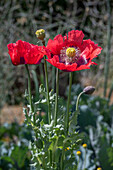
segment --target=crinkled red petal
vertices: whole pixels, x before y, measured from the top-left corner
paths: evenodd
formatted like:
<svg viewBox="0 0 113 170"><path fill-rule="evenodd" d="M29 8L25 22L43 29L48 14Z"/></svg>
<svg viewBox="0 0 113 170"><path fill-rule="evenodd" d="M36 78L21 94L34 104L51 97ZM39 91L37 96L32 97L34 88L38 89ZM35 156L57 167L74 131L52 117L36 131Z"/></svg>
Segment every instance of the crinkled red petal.
<svg viewBox="0 0 113 170"><path fill-rule="evenodd" d="M60 35L57 35L54 39L54 40L49 39L47 46L47 50L48 48L50 50L52 54L58 55L60 52L60 51L64 45L63 36L59 34Z"/></svg>
<svg viewBox="0 0 113 170"><path fill-rule="evenodd" d="M101 52L102 48L97 45L99 44L96 44L92 41L90 39L88 40L83 40L83 43L81 47L81 51L84 51L82 52L87 51L86 59L87 58L88 59L89 58L93 59L93 58L97 57L97 54L98 56Z"/></svg>
<svg viewBox="0 0 113 170"><path fill-rule="evenodd" d="M42 46L34 45L24 41L20 40L19 40L15 43L8 44L9 55L10 55L12 62L14 65L27 64L39 64L44 55L47 55L45 54L49 55L49 53L47 49L43 46L42 48ZM24 62L21 62L21 58L25 59L24 60Z"/></svg>
<svg viewBox="0 0 113 170"><path fill-rule="evenodd" d="M74 42L73 41L79 44L81 44L83 40L84 36L83 32L78 30L73 30L69 32L68 33L68 41Z"/></svg>
<svg viewBox="0 0 113 170"><path fill-rule="evenodd" d="M7 46L9 51L8 52L11 58L12 63L15 65L19 65L20 63L20 57L17 53L17 45L14 43L9 44Z"/></svg>
<svg viewBox="0 0 113 170"><path fill-rule="evenodd" d="M59 62L59 56L58 55L54 55L52 59L46 59L47 61L57 68L61 70L70 72L75 71L76 71L77 65L76 63L75 63L71 65L66 65L62 63Z"/></svg>
<svg viewBox="0 0 113 170"><path fill-rule="evenodd" d="M26 52L24 56L25 60L27 64L39 64L40 63L42 58L43 58L44 55L46 55L46 52L44 48L46 47L43 47L35 45L33 46L32 46L30 50L26 48Z"/></svg>

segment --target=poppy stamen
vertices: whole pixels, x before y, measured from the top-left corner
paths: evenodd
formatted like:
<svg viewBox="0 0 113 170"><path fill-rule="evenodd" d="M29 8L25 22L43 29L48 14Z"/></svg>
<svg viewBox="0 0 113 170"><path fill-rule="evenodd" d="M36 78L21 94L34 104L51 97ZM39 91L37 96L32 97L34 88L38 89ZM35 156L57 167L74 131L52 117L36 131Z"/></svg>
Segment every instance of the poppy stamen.
<svg viewBox="0 0 113 170"><path fill-rule="evenodd" d="M75 48L69 48L71 47L67 48L66 53L67 56L70 57L74 57L76 55L76 51Z"/></svg>

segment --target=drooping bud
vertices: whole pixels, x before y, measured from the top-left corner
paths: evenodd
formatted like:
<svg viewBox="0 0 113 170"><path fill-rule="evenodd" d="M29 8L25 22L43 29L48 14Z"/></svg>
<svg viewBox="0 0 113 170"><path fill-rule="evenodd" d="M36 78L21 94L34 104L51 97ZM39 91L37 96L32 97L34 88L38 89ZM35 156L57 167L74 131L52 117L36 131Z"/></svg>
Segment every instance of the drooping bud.
<svg viewBox="0 0 113 170"><path fill-rule="evenodd" d="M88 86L84 88L83 91L84 93L89 95L93 93L95 91L95 87L91 86Z"/></svg>
<svg viewBox="0 0 113 170"><path fill-rule="evenodd" d="M76 153L79 157L81 155L81 151L77 151Z"/></svg>
<svg viewBox="0 0 113 170"><path fill-rule="evenodd" d="M71 47L67 48L66 53L67 56L70 57L74 57L76 53L76 52L75 48L69 48Z"/></svg>
<svg viewBox="0 0 113 170"><path fill-rule="evenodd" d="M44 40L45 36L45 30L44 29L40 29L35 32L35 33L38 39L43 40Z"/></svg>

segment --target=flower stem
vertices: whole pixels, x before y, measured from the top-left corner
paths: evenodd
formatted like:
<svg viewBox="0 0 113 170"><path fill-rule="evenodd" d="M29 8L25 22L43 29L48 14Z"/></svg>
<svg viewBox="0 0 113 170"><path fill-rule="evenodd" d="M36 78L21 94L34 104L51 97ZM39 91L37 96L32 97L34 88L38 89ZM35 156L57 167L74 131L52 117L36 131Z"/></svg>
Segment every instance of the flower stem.
<svg viewBox="0 0 113 170"><path fill-rule="evenodd" d="M56 94L55 107L55 113L54 117L55 127L57 124L57 119L58 105L58 98L59 84L59 71L57 67L56 78Z"/></svg>
<svg viewBox="0 0 113 170"><path fill-rule="evenodd" d="M34 112L32 101L31 90L31 86L30 75L27 63L25 66L27 72L28 78L28 89L29 97L30 111L33 112Z"/></svg>
<svg viewBox="0 0 113 170"><path fill-rule="evenodd" d="M54 67L52 67L52 88L54 93L55 89L55 78L54 75L55 77L56 68Z"/></svg>
<svg viewBox="0 0 113 170"><path fill-rule="evenodd" d="M85 152L84 163L84 169L82 170L85 170L86 164L86 149L85 147Z"/></svg>
<svg viewBox="0 0 113 170"><path fill-rule="evenodd" d="M46 60L46 56L44 56L44 65L45 71L46 83L47 97L48 111L48 122L50 125L51 121L51 112L50 105L49 92L48 78L47 65ZM49 157L50 165L52 165L52 153L53 152L49 151ZM45 47L45 41L43 38L42 43ZM50 137L50 134L49 135Z"/></svg>
<svg viewBox="0 0 113 170"><path fill-rule="evenodd" d="M63 146L61 158L61 170L65 169L64 168L64 154L65 150L64 146Z"/></svg>
<svg viewBox="0 0 113 170"><path fill-rule="evenodd" d="M78 157L77 168L77 170L78 170L79 165L80 157Z"/></svg>
<svg viewBox="0 0 113 170"><path fill-rule="evenodd" d="M78 109L78 103L81 96L84 92L83 90L78 96L77 98L76 107L76 112Z"/></svg>
<svg viewBox="0 0 113 170"><path fill-rule="evenodd" d="M70 72L69 75L69 91L68 96L67 109L66 122L66 131L68 135L69 123L69 110L70 100L71 94L72 80L72 72Z"/></svg>
<svg viewBox="0 0 113 170"><path fill-rule="evenodd" d="M46 84L47 96L48 110L48 121L50 125L51 120L51 116L50 105L49 92L48 78L47 65L46 60L46 56L44 56L44 66L45 70ZM45 40L42 40L42 43L45 47Z"/></svg>
<svg viewBox="0 0 113 170"><path fill-rule="evenodd" d="M51 119L51 114L50 109L50 105L49 92L48 79L47 66L46 59L45 61L46 57L44 55L44 62L45 72L46 84L47 96L48 110L48 120L50 125Z"/></svg>

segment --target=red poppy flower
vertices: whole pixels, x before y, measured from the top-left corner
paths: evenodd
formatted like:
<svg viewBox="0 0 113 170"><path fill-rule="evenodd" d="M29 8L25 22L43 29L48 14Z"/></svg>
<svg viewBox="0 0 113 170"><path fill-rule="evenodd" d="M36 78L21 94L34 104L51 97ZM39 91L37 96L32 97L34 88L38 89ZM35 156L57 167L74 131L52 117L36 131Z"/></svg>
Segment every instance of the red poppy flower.
<svg viewBox="0 0 113 170"><path fill-rule="evenodd" d="M61 70L70 72L75 71L86 69L89 69L92 64L95 64L96 66L96 63L92 62L93 58L97 57L97 55L101 53L102 48L89 39L87 40L83 40L84 36L83 31L73 30L69 32L68 33L68 37L67 35L63 37L61 34L60 36L60 34L55 37L54 40L49 39L47 46L47 49L51 50L49 55L47 55L48 57L47 61L53 65L54 66Z"/></svg>
<svg viewBox="0 0 113 170"><path fill-rule="evenodd" d="M44 55L46 55L46 48L43 46L34 45L24 41L20 40L19 39L16 43L12 43L7 45L9 51L8 52L11 58L12 62L14 65L27 64L39 64Z"/></svg>

